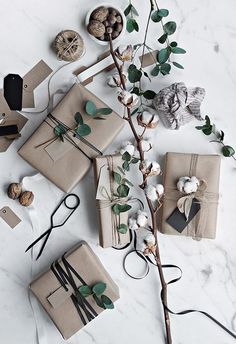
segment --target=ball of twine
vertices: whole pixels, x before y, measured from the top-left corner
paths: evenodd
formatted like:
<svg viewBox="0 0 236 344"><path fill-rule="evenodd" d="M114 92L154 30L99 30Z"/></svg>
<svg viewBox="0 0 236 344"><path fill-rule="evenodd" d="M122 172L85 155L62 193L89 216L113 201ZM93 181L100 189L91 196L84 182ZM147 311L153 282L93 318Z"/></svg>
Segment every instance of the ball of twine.
<svg viewBox="0 0 236 344"><path fill-rule="evenodd" d="M85 49L84 42L82 38L76 31L72 30L64 30L59 33L56 37L54 41L53 46L56 52L58 59L66 61L75 61L79 59L84 53Z"/></svg>

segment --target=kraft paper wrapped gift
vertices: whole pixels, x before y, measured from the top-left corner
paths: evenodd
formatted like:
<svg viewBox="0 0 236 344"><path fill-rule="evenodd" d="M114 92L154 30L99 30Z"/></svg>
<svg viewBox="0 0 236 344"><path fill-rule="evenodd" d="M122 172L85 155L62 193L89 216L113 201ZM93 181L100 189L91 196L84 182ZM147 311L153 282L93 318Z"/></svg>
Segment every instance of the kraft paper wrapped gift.
<svg viewBox="0 0 236 344"><path fill-rule="evenodd" d="M207 238L214 239L216 235L217 217L218 199L221 157L217 155L204 155L177 153L167 153L166 155L164 179L164 184L165 192L162 213L161 228L161 232L165 234L183 235L190 236L194 238ZM206 188L201 198L199 199L200 209L197 213L181 233L180 233L169 224L166 222L176 208L178 199L184 194L177 190L176 186L179 178L185 176L195 176L200 180L204 180L206 183Z"/></svg>
<svg viewBox="0 0 236 344"><path fill-rule="evenodd" d="M128 226L128 212L124 212L117 215L112 211L112 207L116 198L113 194L114 194L118 186L114 180L113 176L113 172L120 172L117 168L119 166L121 167L123 162L122 157L119 153L119 155L112 155L94 158L94 167L96 187L97 189L96 194L97 206L99 214L100 223L99 240L101 246L105 248L113 246L114 247L122 247L130 242L130 234L128 230L124 235L118 232L117 228L120 224L124 224Z"/></svg>
<svg viewBox="0 0 236 344"><path fill-rule="evenodd" d="M84 284L91 286L97 283L102 282L106 284L106 288L103 294L110 298L114 303L119 297L119 289L103 266L98 258L86 242L82 241L80 243L51 266L51 269L38 277L30 284L30 289L36 297L50 317L62 335L64 339L68 339L92 320L105 309L98 307L92 296L82 297L82 302L76 299L75 289ZM65 283L65 281L71 280L70 276L72 276L72 283ZM106 310L112 313L116 310ZM73 268L78 275L76 277Z"/></svg>
<svg viewBox="0 0 236 344"><path fill-rule="evenodd" d="M86 101L90 100L99 108L108 107L104 103L82 85L76 83L46 119L20 149L19 153L23 158L62 190L66 192L70 192L82 178L90 168L92 159L102 153L109 145L122 128L124 124L124 120L114 111L103 120L95 120L85 114L84 108ZM80 139L74 137L72 132L68 131L67 135L68 139L63 142L55 138L54 128L61 122L69 128L73 130L76 126L74 116L76 112L80 112L85 123L91 127L91 133L87 136Z"/></svg>

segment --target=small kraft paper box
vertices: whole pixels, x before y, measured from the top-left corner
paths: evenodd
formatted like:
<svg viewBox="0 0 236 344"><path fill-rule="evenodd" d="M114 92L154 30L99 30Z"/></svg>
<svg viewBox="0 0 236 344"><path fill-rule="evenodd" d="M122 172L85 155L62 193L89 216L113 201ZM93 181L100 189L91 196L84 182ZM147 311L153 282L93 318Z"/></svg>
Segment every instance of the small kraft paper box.
<svg viewBox="0 0 236 344"><path fill-rule="evenodd" d="M19 154L30 164L65 192L69 192L73 189L86 173L89 169L93 158L101 154L110 144L123 127L125 122L118 114L113 111L110 115L104 116L103 120L97 120L92 118L85 113L85 105L87 101L92 101L97 108L105 108L109 107L105 104L81 84L75 83L69 91L52 112L47 117L34 133L19 150ZM75 115L78 111L81 114L84 124L90 125L91 133L84 137L79 137L74 135L73 131L76 126ZM59 124L69 129L64 137L64 142L57 138L54 131Z"/></svg>
<svg viewBox="0 0 236 344"><path fill-rule="evenodd" d="M114 303L119 297L119 289L103 266L99 259L85 241L82 241L58 260L51 265L51 269L36 278L29 286L31 290L50 317L60 332L64 339L68 339L82 328L102 312L104 308L98 306L95 300L96 295L90 295L85 297L78 293L78 288L85 284L91 288L99 283L105 284L106 288L102 293ZM103 296L97 296L101 300ZM111 313L115 310L109 310Z"/></svg>
<svg viewBox="0 0 236 344"><path fill-rule="evenodd" d="M190 154L166 152L164 179L164 184L165 192L162 212L161 227L161 232L165 234L181 235L190 236L196 239L207 238L214 239L216 235L218 201L219 195L219 187L220 169L221 157L218 155L208 155ZM185 176L191 177L194 176L204 185L204 189L197 192L192 204L188 221L183 219L184 215L177 210L177 201L184 195L177 188L177 183L180 177L184 177ZM184 225L182 221L187 221ZM181 229L181 222L183 226Z"/></svg>
<svg viewBox="0 0 236 344"><path fill-rule="evenodd" d="M97 205L99 216L100 223L99 238L100 245L105 248L110 247L114 247L118 248L124 246L130 242L130 234L128 228L128 212L121 212L118 216L113 212L112 207L116 202L119 203L126 198L118 200L116 195L116 190L118 186L115 181L113 176L113 172L119 172L118 167L122 167L123 160L121 154L113 155L94 158L94 169L96 188L96 197ZM116 229L122 224L127 225L127 233L121 233Z"/></svg>

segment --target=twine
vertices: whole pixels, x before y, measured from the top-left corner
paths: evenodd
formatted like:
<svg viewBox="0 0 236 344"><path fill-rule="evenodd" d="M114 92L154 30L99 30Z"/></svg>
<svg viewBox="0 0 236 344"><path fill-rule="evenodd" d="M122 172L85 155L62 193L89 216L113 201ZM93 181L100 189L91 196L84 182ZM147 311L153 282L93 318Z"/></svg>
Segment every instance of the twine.
<svg viewBox="0 0 236 344"><path fill-rule="evenodd" d="M70 61L75 61L82 57L83 53L84 55L85 47L84 42L82 38L76 31L72 30L64 30L59 33L56 37L53 43L53 46L56 52L57 56L59 60Z"/></svg>

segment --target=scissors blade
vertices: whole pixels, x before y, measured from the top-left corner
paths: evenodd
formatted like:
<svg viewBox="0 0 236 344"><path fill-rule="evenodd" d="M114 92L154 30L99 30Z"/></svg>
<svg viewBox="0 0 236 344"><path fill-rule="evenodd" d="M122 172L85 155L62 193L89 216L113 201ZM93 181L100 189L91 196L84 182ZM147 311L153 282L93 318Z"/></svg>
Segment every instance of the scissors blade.
<svg viewBox="0 0 236 344"><path fill-rule="evenodd" d="M36 258L36 260L38 260L42 253L44 249L50 235L52 231L52 228L48 233L42 245L38 254Z"/></svg>
<svg viewBox="0 0 236 344"><path fill-rule="evenodd" d="M52 228L49 229L43 233L34 241L29 245L25 251L26 252L29 250L38 242L46 235L50 232L51 232Z"/></svg>

